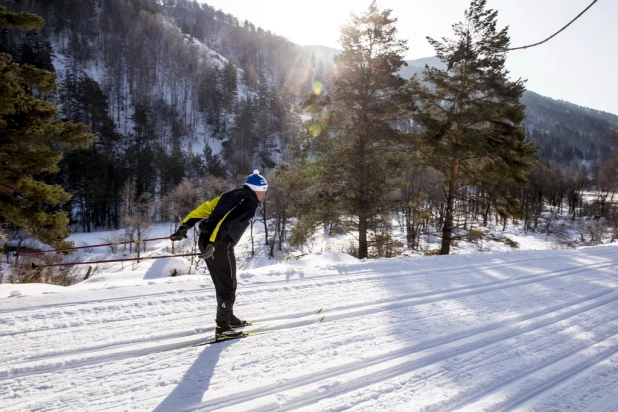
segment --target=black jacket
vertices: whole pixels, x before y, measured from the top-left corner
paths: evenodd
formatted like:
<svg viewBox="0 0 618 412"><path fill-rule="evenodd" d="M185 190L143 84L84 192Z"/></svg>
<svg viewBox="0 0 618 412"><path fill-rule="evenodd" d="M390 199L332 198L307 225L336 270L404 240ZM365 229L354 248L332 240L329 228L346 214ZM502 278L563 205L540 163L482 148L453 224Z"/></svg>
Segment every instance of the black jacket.
<svg viewBox="0 0 618 412"><path fill-rule="evenodd" d="M246 230L250 223L250 219L254 216L259 203L257 196L247 185L222 194L216 206L208 218L203 220L199 226L201 235L205 235L217 246L221 241L230 240L235 246ZM186 224L193 226L196 222L190 222L195 219L189 219Z"/></svg>

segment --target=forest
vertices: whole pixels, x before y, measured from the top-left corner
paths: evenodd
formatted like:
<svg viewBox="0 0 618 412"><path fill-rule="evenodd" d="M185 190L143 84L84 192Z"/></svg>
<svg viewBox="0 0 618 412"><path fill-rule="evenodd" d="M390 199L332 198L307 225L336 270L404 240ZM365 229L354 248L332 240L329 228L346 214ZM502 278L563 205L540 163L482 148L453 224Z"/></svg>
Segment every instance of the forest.
<svg viewBox="0 0 618 412"><path fill-rule="evenodd" d="M4 91L0 108L0 160L3 170L0 178L3 237L10 240L31 236L57 246L71 233L125 228L130 238L144 222L178 222L195 206L239 184L256 167L268 178L270 189L260 213L263 222L269 222L271 254L287 245L301 247L318 230L356 234L358 244L348 252L358 257L396 256L404 246L392 239L392 218L400 219L406 231L407 249L418 250L422 236L438 236L442 243L436 253L449 254L458 241L480 235L473 230L493 225L521 224L527 230L555 233L561 230L547 222L547 214L566 214L574 221L601 220L605 229L618 234L618 116L556 101L526 90L521 79L510 79L504 67L509 43L508 31L496 28L497 11L488 9L484 0L473 0L449 39L429 40L437 55L428 66L405 61L407 41L397 37L395 11L384 10L374 1L364 13L354 17L341 28L342 49L332 60L275 34L202 3L186 0L115 0L0 1L0 84ZM56 133L31 133L34 119ZM32 107L19 109L15 101L28 97ZM594 202L583 202L584 190L597 193ZM592 245L600 239L589 232L584 239ZM49 165L35 164L38 158L48 158ZM28 156L15 156L29 146Z"/></svg>

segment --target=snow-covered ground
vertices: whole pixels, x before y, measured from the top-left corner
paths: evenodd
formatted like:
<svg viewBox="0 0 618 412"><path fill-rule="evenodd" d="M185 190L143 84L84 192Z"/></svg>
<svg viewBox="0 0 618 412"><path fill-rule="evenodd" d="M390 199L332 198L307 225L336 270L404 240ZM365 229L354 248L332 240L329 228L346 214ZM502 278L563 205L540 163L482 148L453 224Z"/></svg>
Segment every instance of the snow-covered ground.
<svg viewBox="0 0 618 412"><path fill-rule="evenodd" d="M522 235L519 250L359 261L341 253L312 253L295 262L273 265L260 253L238 272L239 286L235 313L256 323L248 331L270 332L242 340L169 350L210 338L214 332L215 297L211 280L203 268L189 270L189 260L176 258L100 266L89 280L70 286L0 284L0 404L3 411L69 411L128 410L151 411L207 410L398 411L508 410L537 411L618 411L618 244L567 250L529 250ZM104 243L105 234L75 234L76 245ZM145 255L159 255L169 252L170 241L151 244ZM110 252L85 249L78 257L101 258ZM236 249L241 257L251 248L246 235ZM161 226L150 237L166 236L171 229ZM173 269L186 275L170 278Z"/></svg>

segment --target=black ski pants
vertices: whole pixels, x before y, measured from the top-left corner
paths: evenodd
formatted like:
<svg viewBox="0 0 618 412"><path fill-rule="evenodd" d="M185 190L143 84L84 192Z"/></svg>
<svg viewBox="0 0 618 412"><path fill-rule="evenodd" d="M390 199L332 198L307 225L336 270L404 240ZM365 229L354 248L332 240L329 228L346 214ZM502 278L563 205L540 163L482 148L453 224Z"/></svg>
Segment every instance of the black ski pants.
<svg viewBox="0 0 618 412"><path fill-rule="evenodd" d="M215 287L217 303L216 322L218 326L225 326L230 323L230 319L233 314L233 308L237 286L236 271L236 263L233 243L228 240L224 240L215 249L212 258L205 260L213 282ZM206 235L200 235L199 242L200 250L205 249L205 245L208 241Z"/></svg>

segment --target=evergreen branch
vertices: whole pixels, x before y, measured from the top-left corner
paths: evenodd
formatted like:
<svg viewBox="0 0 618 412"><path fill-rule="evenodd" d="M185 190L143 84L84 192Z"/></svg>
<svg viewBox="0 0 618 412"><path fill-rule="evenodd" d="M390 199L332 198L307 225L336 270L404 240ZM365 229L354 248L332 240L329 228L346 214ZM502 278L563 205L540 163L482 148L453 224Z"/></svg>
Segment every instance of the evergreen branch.
<svg viewBox="0 0 618 412"><path fill-rule="evenodd" d="M15 190L13 188L6 186L2 184L0 184L0 188L2 188L6 190L7 191L11 192L15 192Z"/></svg>

